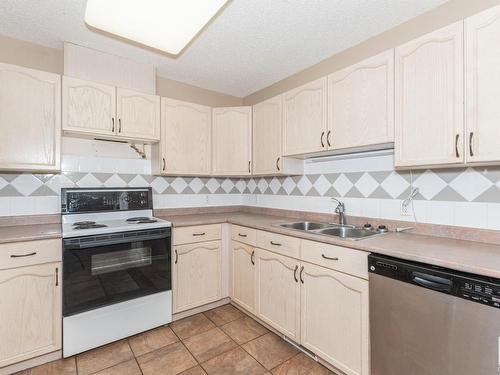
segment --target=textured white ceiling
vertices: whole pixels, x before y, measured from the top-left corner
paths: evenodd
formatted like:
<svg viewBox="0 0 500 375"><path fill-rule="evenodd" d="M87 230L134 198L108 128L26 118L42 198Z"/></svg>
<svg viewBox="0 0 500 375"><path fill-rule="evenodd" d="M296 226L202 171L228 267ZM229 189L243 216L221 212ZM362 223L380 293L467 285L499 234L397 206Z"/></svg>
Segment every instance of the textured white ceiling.
<svg viewBox="0 0 500 375"><path fill-rule="evenodd" d="M443 0L232 0L222 12L179 57L173 58L89 30L84 23L85 0L1 0L0 5L0 34L60 49L63 41L67 41L155 65L159 75L197 86L241 97L248 95L312 65L332 55L395 26L447 1Z"/></svg>

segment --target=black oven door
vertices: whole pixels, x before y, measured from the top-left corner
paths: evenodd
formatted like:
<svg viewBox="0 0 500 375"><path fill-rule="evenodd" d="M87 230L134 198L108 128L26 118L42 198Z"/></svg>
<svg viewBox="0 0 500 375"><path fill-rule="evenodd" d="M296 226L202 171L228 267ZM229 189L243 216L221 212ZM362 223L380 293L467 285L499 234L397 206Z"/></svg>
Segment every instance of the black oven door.
<svg viewBox="0 0 500 375"><path fill-rule="evenodd" d="M64 296L63 315L68 316L101 307L171 289L170 228L153 229L64 239L63 268L63 290Z"/></svg>

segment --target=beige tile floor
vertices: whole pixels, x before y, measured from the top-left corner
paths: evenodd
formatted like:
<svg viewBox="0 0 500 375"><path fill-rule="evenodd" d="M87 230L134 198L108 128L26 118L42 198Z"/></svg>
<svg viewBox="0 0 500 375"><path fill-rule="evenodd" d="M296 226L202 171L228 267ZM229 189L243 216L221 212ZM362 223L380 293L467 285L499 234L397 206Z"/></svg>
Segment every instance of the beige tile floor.
<svg viewBox="0 0 500 375"><path fill-rule="evenodd" d="M21 371L18 375L159 375L239 374L250 375L256 374L292 375L320 375L333 373L314 361L249 317L230 305L225 305L215 309L180 320L168 325L65 359L52 362L29 370Z"/></svg>

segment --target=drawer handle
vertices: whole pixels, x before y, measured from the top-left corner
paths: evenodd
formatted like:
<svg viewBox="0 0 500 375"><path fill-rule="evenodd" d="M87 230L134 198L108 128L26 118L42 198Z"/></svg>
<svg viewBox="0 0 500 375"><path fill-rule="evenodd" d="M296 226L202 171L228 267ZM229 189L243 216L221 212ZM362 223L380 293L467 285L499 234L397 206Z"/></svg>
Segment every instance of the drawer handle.
<svg viewBox="0 0 500 375"><path fill-rule="evenodd" d="M193 236L202 236L206 234L207 233L204 232L200 233L193 233Z"/></svg>
<svg viewBox="0 0 500 375"><path fill-rule="evenodd" d="M178 262L178 253L176 249L175 252L175 259L174 264L177 264Z"/></svg>
<svg viewBox="0 0 500 375"><path fill-rule="evenodd" d="M245 234L238 233L238 236L245 238L248 236Z"/></svg>
<svg viewBox="0 0 500 375"><path fill-rule="evenodd" d="M301 268L299 277L302 284L304 284L304 279L303 281L302 275L304 270L304 266L301 267Z"/></svg>
<svg viewBox="0 0 500 375"><path fill-rule="evenodd" d="M37 252L32 252L32 253L17 255L10 255L11 258L17 258L26 257L33 256L37 254Z"/></svg>
<svg viewBox="0 0 500 375"><path fill-rule="evenodd" d="M297 271L299 266L297 265L296 264L294 271L294 277L295 283L296 281L298 284L299 279L298 281L296 273Z"/></svg>
<svg viewBox="0 0 500 375"><path fill-rule="evenodd" d="M329 257L324 254L322 254L322 258L329 260L337 261L340 259L337 257Z"/></svg>
<svg viewBox="0 0 500 375"><path fill-rule="evenodd" d="M270 244L276 246L281 246L282 244L277 242L271 241L270 240Z"/></svg>
<svg viewBox="0 0 500 375"><path fill-rule="evenodd" d="M255 250L253 250L251 256L251 261L252 265L255 265L254 258Z"/></svg>

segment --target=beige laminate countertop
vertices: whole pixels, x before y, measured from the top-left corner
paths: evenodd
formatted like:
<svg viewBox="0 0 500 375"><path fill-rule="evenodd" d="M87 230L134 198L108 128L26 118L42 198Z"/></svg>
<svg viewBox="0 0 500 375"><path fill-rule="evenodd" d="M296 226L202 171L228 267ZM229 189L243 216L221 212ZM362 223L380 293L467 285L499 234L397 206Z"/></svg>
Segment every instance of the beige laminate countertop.
<svg viewBox="0 0 500 375"><path fill-rule="evenodd" d="M284 228L277 226L281 223L291 222L300 220L277 216L273 216L249 213L233 212L221 213L161 216L161 218L170 221L174 227L221 223L226 222L287 235L346 247L434 265L496 278L500 278L500 246L491 244L407 233L386 233L357 241L345 240L334 237L310 233Z"/></svg>
<svg viewBox="0 0 500 375"><path fill-rule="evenodd" d="M17 242L38 240L58 238L62 238L62 231L61 224L53 224L16 225L10 226L0 226L0 243L8 243Z"/></svg>

